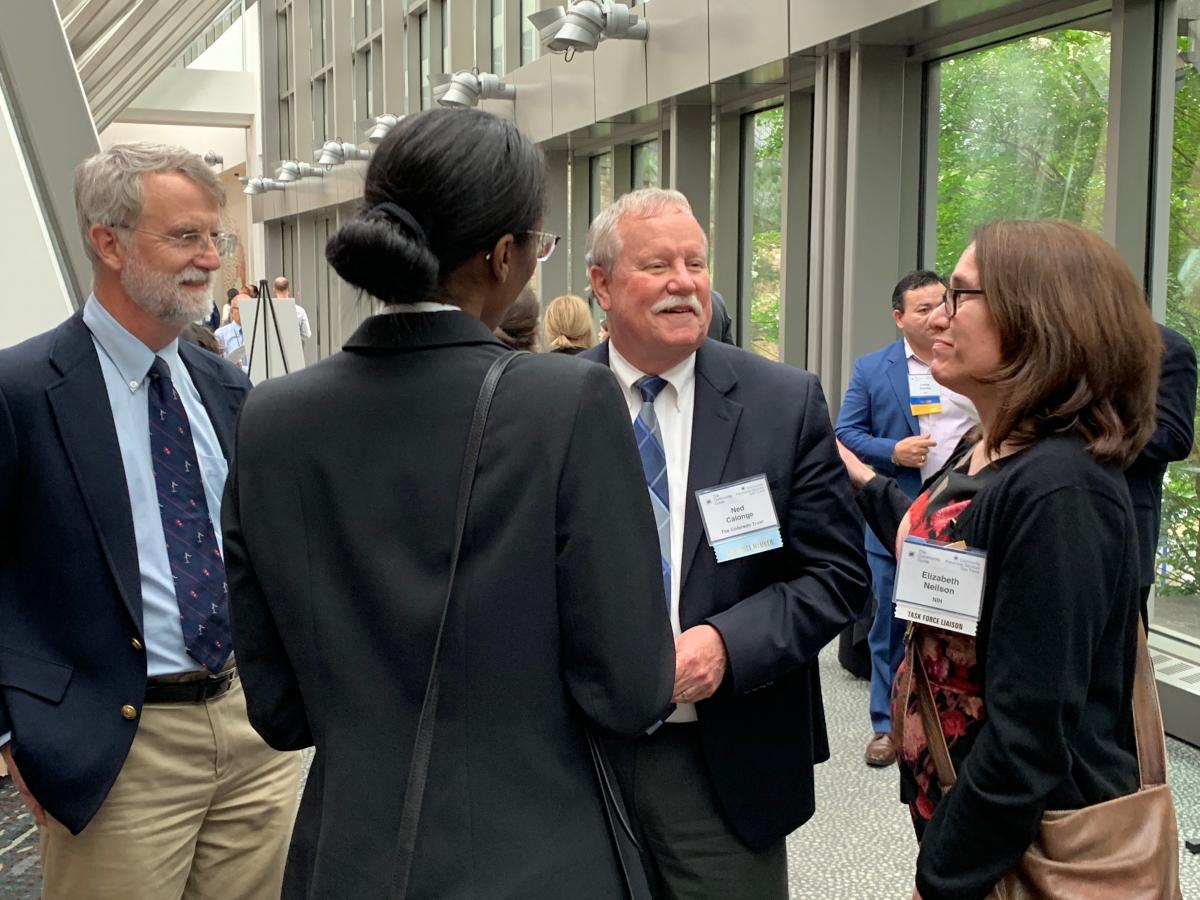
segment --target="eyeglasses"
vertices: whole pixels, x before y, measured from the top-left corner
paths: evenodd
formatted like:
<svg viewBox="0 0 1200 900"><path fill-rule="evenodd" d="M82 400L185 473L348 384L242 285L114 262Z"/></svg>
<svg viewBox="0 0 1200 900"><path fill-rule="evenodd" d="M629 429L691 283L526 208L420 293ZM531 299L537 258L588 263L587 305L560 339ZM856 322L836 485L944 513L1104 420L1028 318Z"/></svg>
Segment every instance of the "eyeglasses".
<svg viewBox="0 0 1200 900"><path fill-rule="evenodd" d="M229 256L236 250L238 239L236 234L221 232L204 233L200 232L190 232L179 235L171 235L125 225L114 224L113 227L144 233L158 238L170 244L178 250L188 252L193 255L200 255L207 252L210 241L220 257Z"/></svg>
<svg viewBox="0 0 1200 900"><path fill-rule="evenodd" d="M951 287L946 289L943 296L942 303L945 306L948 318L954 318L958 311L963 295L983 295L984 291L980 289L956 288Z"/></svg>
<svg viewBox="0 0 1200 900"><path fill-rule="evenodd" d="M556 234L540 231L528 231L524 233L534 236L536 243L536 259L540 262L544 262L550 257L561 238Z"/></svg>

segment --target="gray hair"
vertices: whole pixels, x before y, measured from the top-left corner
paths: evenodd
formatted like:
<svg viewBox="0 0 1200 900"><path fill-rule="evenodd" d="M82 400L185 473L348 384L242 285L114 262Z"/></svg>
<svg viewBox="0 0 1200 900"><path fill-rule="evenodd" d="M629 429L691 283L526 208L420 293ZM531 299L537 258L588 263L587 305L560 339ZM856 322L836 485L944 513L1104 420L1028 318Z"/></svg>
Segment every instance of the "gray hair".
<svg viewBox="0 0 1200 900"><path fill-rule="evenodd" d="M200 156L182 147L146 142L135 142L115 145L84 160L76 169L74 187L77 217L86 252L94 263L98 258L89 234L93 225L131 226L139 222L143 209L142 176L151 173L177 171L187 176L213 197L219 207L225 204L225 192L219 178Z"/></svg>
<svg viewBox="0 0 1200 900"><path fill-rule="evenodd" d="M656 216L668 211L677 211L692 214L692 209L685 195L673 189L648 188L634 191L623 195L597 215L590 225L587 236L585 263L589 270L594 264L609 274L622 248L618 228L619 222L627 217L644 218Z"/></svg>

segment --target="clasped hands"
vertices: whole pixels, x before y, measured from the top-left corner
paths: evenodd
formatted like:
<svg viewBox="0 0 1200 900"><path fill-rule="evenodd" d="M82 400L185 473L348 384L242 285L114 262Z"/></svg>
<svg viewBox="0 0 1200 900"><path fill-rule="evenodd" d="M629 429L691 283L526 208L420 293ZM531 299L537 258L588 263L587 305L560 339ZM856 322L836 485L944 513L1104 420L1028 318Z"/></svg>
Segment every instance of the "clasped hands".
<svg viewBox="0 0 1200 900"><path fill-rule="evenodd" d="M673 703L695 703L708 698L717 690L724 677L728 662L726 649L719 631L711 625L702 624L688 629L678 636L675 643L676 658L675 679L672 699Z"/></svg>

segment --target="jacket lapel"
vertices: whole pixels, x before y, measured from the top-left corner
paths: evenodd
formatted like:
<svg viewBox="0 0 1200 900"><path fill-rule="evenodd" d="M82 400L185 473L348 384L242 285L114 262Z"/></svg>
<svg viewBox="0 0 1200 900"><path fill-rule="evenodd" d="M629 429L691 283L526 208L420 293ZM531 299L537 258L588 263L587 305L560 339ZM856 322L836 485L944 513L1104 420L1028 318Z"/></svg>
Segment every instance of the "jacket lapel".
<svg viewBox="0 0 1200 900"><path fill-rule="evenodd" d="M186 342L180 341L179 351L191 378L204 404L210 420L227 461L231 459L235 442L235 430L236 418L247 392L247 386L241 383L216 362Z"/></svg>
<svg viewBox="0 0 1200 900"><path fill-rule="evenodd" d="M728 397L737 385L737 378L729 362L703 344L697 352L695 389L689 470L681 564L682 568L681 593L682 598L703 533L698 505L694 501L695 491L719 484L723 481L726 465L744 406Z"/></svg>
<svg viewBox="0 0 1200 900"><path fill-rule="evenodd" d="M908 372L904 350L904 344L902 340L896 342L889 353L887 362L888 376L896 396L898 405L912 435L919 435L919 427L916 418L912 414L909 399Z"/></svg>
<svg viewBox="0 0 1200 900"><path fill-rule="evenodd" d="M99 361L90 334L78 313L60 327L59 337L51 354L51 362L63 377L47 388L47 396L61 435L64 449L107 562L128 612L142 630L142 610L140 577L132 515L117 435Z"/></svg>

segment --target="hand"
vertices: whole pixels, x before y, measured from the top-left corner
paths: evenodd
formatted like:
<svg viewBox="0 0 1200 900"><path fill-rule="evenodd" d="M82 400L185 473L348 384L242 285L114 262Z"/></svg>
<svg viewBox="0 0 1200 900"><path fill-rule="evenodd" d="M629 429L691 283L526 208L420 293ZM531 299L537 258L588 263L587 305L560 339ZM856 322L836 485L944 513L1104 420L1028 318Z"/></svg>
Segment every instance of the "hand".
<svg viewBox="0 0 1200 900"><path fill-rule="evenodd" d="M896 465L915 468L919 468L926 463L929 449L937 445L935 440L923 435L909 437L898 441L893 450L892 459Z"/></svg>
<svg viewBox="0 0 1200 900"><path fill-rule="evenodd" d="M11 742L0 749L0 756L2 756L20 796L32 814L38 826L43 827L47 825L47 819L45 811L41 804L35 799L23 779L11 753Z"/></svg>
<svg viewBox="0 0 1200 900"><path fill-rule="evenodd" d="M679 703L694 703L711 697L722 681L727 668L727 652L719 631L710 625L704 624L687 629L676 640L676 671L672 702Z"/></svg>
<svg viewBox="0 0 1200 900"><path fill-rule="evenodd" d="M863 462L839 440L835 439L836 445L840 456L846 467L850 482L855 490L860 490L877 475L875 470Z"/></svg>

